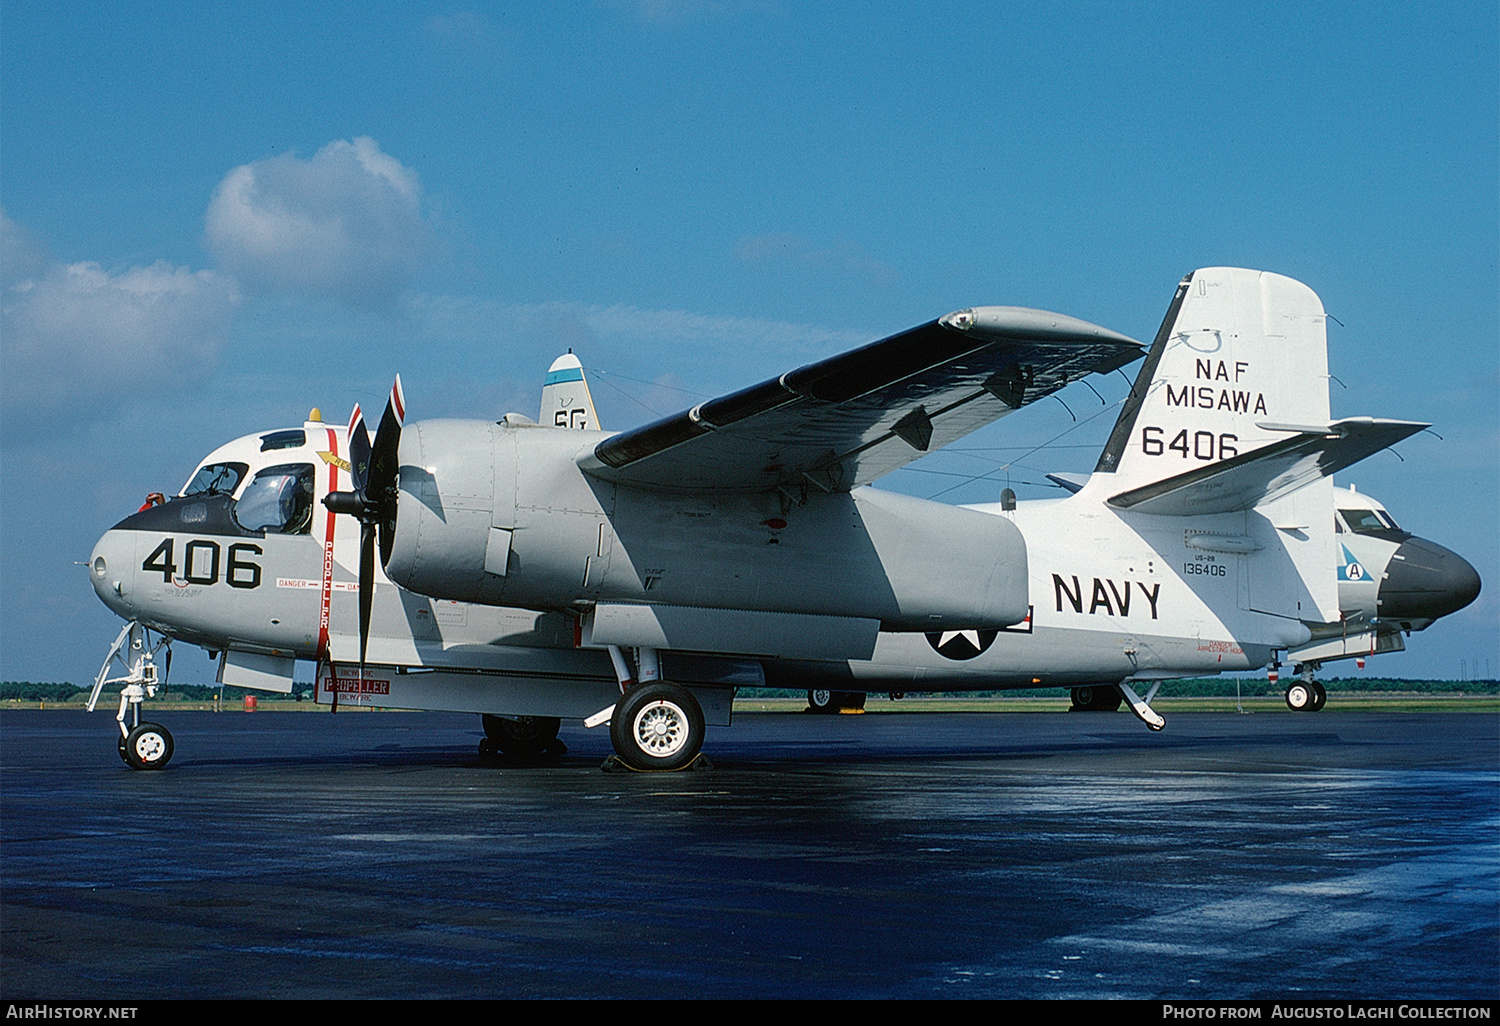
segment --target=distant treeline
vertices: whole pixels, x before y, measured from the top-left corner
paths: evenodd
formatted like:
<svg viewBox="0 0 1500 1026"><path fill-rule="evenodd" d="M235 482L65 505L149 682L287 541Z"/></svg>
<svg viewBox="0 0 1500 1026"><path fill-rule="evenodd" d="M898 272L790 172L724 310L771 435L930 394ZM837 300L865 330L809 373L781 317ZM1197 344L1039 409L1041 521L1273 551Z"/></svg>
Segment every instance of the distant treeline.
<svg viewBox="0 0 1500 1026"><path fill-rule="evenodd" d="M1390 692L1424 694L1500 695L1500 680L1415 680L1372 678L1320 678L1319 682L1330 692ZM1292 675L1284 671L1280 682L1274 685L1264 676L1248 678L1219 677L1168 680L1164 682L1160 694L1169 697L1233 697L1237 694L1245 697L1282 696ZM1055 687L996 691L988 690L942 694L954 697L1059 697L1066 690ZM792 689L754 689L753 694L764 697L805 697L806 692ZM1143 693L1150 685L1143 681L1135 686ZM905 693L911 696L933 694L914 691Z"/></svg>
<svg viewBox="0 0 1500 1026"><path fill-rule="evenodd" d="M252 694L261 700L310 700L314 687L311 681L293 684L293 693L285 695L230 686L208 685L185 685L171 684L165 691L157 693L159 698L183 701L211 701L218 694L226 701L239 701L244 695ZM80 687L69 682L53 683L47 682L7 681L0 683L0 700L15 699L30 701L48 701L85 700L92 686ZM108 687L101 699L117 700L119 688Z"/></svg>
<svg viewBox="0 0 1500 1026"><path fill-rule="evenodd" d="M1373 678L1318 678L1329 692L1500 695L1500 680L1416 680ZM1281 696L1291 675L1287 673L1279 684L1273 684L1264 676L1245 678L1197 678L1166 681L1160 693L1169 697L1232 697L1238 694L1246 697ZM313 696L312 682L300 682L293 685L293 693L285 695L218 685L171 685L162 698L183 701L210 701L220 694L223 701L237 702L249 693L264 701L308 701ZM83 700L90 689L69 683L7 681L0 684L0 700L53 701ZM975 691L945 694L967 697L1005 696L1018 697L1058 697L1062 692L1058 687L999 691ZM758 688L746 690L759 697L805 697L805 690ZM105 697L114 702L118 690L112 688ZM913 695L930 692L909 692Z"/></svg>

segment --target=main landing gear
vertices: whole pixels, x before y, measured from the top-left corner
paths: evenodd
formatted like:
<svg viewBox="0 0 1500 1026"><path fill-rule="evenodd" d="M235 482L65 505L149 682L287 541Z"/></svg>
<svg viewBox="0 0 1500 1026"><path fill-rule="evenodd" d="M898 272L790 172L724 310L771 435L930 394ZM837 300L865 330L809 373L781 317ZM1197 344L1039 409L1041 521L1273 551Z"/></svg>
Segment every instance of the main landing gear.
<svg viewBox="0 0 1500 1026"><path fill-rule="evenodd" d="M639 683L628 690L617 705L610 723L610 736L618 758L630 768L638 770L674 770L686 768L699 757L705 729L704 717L699 703L688 690L666 682Z"/></svg>
<svg viewBox="0 0 1500 1026"><path fill-rule="evenodd" d="M87 705L88 711L93 712L103 687L108 684L123 684L117 721L120 732L118 750L121 758L135 770L164 769L173 755L174 745L170 732L158 724L140 721L140 705L147 698L156 696L158 689L165 686L166 675L158 681L155 655L166 648L166 669L170 669L169 639L164 635L153 643L150 630L132 620L122 630L101 667ZM116 659L125 668L125 675L106 678Z"/></svg>
<svg viewBox="0 0 1500 1026"><path fill-rule="evenodd" d="M583 721L590 728L608 722L615 755L604 761L603 770L666 771L710 767L708 761L700 755L705 733L705 719L701 705L689 689L662 680L658 651L645 646L635 650L637 674L633 674L624 650L618 646L608 646L621 692L620 700Z"/></svg>
<svg viewBox="0 0 1500 1026"><path fill-rule="evenodd" d="M1108 684L1076 687L1071 689L1071 704L1070 711L1083 712L1117 712L1125 701L1117 687Z"/></svg>
<svg viewBox="0 0 1500 1026"><path fill-rule="evenodd" d="M481 717L486 736L479 744L479 753L484 759L529 764L555 759L568 751L566 745L557 737L561 723L560 718L527 716L509 718L486 714Z"/></svg>
<svg viewBox="0 0 1500 1026"><path fill-rule="evenodd" d="M863 712L867 697L866 692L855 692L820 690L812 690L807 693L808 697L808 711L819 714L858 713Z"/></svg>
<svg viewBox="0 0 1500 1026"><path fill-rule="evenodd" d="M1313 664L1298 664L1295 669L1298 676L1288 687L1285 696L1286 703L1291 710L1297 712L1307 711L1312 712L1320 711L1326 703L1326 689L1312 677L1316 668Z"/></svg>

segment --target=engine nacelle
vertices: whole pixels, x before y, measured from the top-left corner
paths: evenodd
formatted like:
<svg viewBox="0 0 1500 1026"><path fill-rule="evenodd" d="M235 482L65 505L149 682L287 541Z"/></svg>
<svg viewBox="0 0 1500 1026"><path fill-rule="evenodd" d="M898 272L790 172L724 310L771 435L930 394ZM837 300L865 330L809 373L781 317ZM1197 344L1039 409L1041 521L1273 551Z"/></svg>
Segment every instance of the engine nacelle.
<svg viewBox="0 0 1500 1026"><path fill-rule="evenodd" d="M428 421L406 425L401 442L397 525L387 575L403 587L431 597L539 609L583 609L601 602L849 616L879 620L885 630L928 631L1003 627L1023 621L1028 611L1026 548L1018 528L1003 517L870 489L811 495L804 504L788 504L780 493L691 495L651 492L614 485L583 474L575 461L607 435L601 433L462 421Z"/></svg>

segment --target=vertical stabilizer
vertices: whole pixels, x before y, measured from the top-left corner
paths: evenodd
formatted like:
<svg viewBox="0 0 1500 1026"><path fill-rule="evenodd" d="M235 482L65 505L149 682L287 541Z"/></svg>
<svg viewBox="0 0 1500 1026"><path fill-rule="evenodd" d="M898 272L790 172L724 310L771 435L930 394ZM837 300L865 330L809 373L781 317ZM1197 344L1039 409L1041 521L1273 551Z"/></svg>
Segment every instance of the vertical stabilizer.
<svg viewBox="0 0 1500 1026"><path fill-rule="evenodd" d="M538 422L543 425L586 430L599 430L600 426L592 397L580 361L570 351L556 359L547 372L542 391L540 412Z"/></svg>
<svg viewBox="0 0 1500 1026"><path fill-rule="evenodd" d="M1304 284L1280 275L1234 268L1212 268L1195 271L1183 280L1095 470L1114 474L1113 489L1135 488L1239 456L1287 439L1293 433L1260 425L1326 427L1330 419L1324 310L1318 296Z"/></svg>
<svg viewBox="0 0 1500 1026"><path fill-rule="evenodd" d="M1181 284L1090 481L1101 485L1111 507L1186 518L1242 538L1240 604L1247 609L1306 621L1329 622L1338 618L1331 484L1331 470L1375 450L1350 443L1343 453L1341 427L1330 424L1325 319L1321 301L1309 287L1281 275L1234 268L1211 268L1192 272Z"/></svg>

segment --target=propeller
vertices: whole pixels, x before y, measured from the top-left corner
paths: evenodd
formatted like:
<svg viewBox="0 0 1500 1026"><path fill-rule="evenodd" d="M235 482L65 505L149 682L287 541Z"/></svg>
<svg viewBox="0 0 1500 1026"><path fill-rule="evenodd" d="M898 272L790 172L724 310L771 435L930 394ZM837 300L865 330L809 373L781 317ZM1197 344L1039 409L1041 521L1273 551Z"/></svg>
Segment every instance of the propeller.
<svg viewBox="0 0 1500 1026"><path fill-rule="evenodd" d="M389 560L393 545L397 506L398 472L398 449L405 411L401 382L397 374L372 446L359 404L354 405L347 433L352 491L330 492L323 500L329 511L356 516L361 526L359 572L360 647L360 678L363 679L369 633L374 583L374 557L378 539L382 565Z"/></svg>

